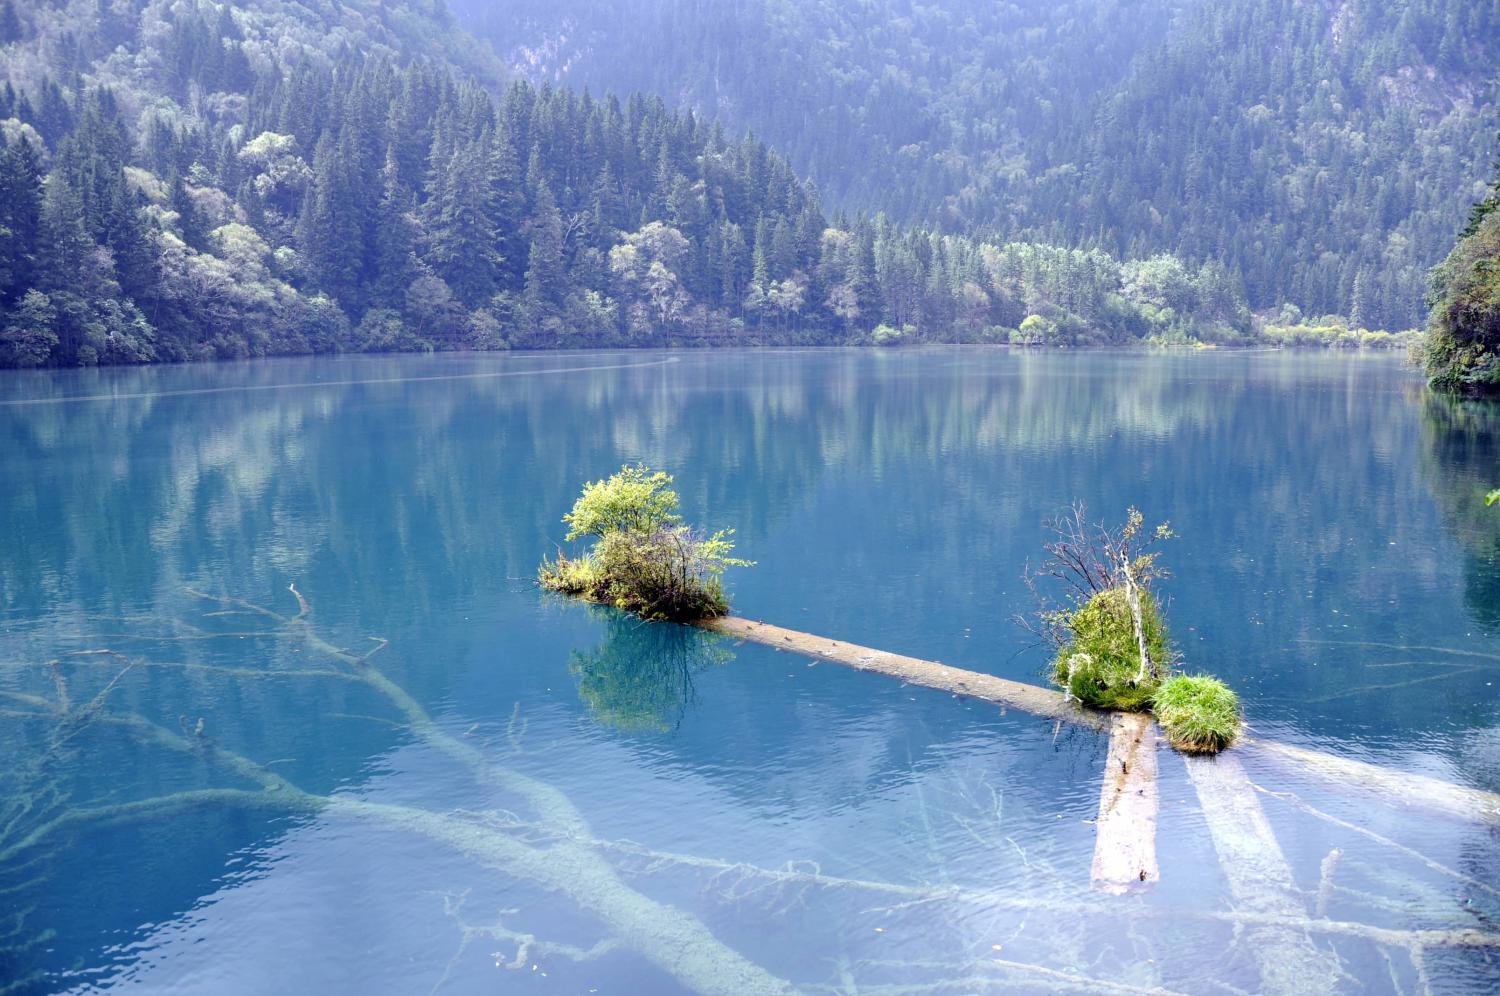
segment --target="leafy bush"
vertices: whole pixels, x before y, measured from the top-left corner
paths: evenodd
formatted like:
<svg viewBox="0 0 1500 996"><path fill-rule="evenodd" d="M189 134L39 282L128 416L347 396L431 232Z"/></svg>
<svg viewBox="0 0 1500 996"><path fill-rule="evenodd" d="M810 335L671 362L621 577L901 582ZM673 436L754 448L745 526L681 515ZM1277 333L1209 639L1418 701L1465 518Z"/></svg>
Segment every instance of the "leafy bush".
<svg viewBox="0 0 1500 996"><path fill-rule="evenodd" d="M570 527L568 541L594 536L594 547L582 557L570 558L560 551L556 560L542 563L538 579L545 588L616 606L648 619L685 621L722 615L730 608L720 580L726 567L749 566L751 562L732 557L731 530L707 535L681 522L677 513L680 497L671 489L672 477L642 466L626 467L606 480L588 483L564 520Z"/></svg>
<svg viewBox="0 0 1500 996"><path fill-rule="evenodd" d="M1189 753L1213 753L1232 745L1241 727L1236 693L1213 677L1173 674L1174 657L1152 584L1167 575L1152 546L1175 535L1165 522L1149 533L1143 532L1144 517L1131 507L1124 526L1114 529L1088 522L1083 505L1076 503L1071 512L1046 523L1055 537L1044 545L1049 557L1025 579L1040 600L1039 612L1020 621L1056 647L1051 679L1071 697L1093 708L1137 712L1152 710L1175 748ZM1038 582L1061 583L1065 593L1061 604L1038 588Z"/></svg>
<svg viewBox="0 0 1500 996"><path fill-rule="evenodd" d="M1242 727L1237 694L1217 678L1199 675L1177 675L1164 682L1156 692L1154 707L1156 718L1174 748L1189 753L1215 753L1233 745Z"/></svg>
<svg viewBox="0 0 1500 996"><path fill-rule="evenodd" d="M664 472L653 471L643 465L625 467L607 479L586 483L581 495L563 521L571 527L565 539L570 542L585 537L601 539L614 532L652 533L681 521L676 511L680 503L679 495L671 488L672 478Z"/></svg>
<svg viewBox="0 0 1500 996"><path fill-rule="evenodd" d="M1095 708L1141 711L1148 709L1159 684L1158 667L1142 665L1132 613L1124 587L1102 590L1062 620L1072 639L1060 648L1054 663L1054 681L1080 701ZM1140 591L1142 626L1151 663L1159 666L1169 658L1166 630L1156 603L1150 591Z"/></svg>

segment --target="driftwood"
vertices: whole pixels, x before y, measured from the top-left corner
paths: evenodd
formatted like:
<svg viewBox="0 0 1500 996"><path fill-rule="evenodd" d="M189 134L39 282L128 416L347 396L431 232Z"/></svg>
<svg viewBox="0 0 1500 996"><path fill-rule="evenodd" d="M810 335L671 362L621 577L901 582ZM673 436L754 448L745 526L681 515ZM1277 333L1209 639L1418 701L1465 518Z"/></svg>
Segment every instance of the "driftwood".
<svg viewBox="0 0 1500 996"><path fill-rule="evenodd" d="M1353 788L1372 794L1383 804L1399 808L1419 808L1466 820L1476 820L1500 827L1500 795L1482 790L1460 786L1424 775L1387 769L1374 765L1276 741L1254 738L1246 740L1246 745L1260 757L1296 774L1310 776L1342 788Z"/></svg>
<svg viewBox="0 0 1500 996"><path fill-rule="evenodd" d="M305 665L280 677L330 677L366 684L387 699L417 738L521 799L533 814L442 812L306 793L265 766L226 749L182 718L174 729L110 708L106 698L120 677L84 704L60 678L56 699L0 690L13 715L54 722L60 749L85 725L107 725L146 744L194 755L257 786L257 790L207 789L89 809L69 807L8 840L0 833L0 862L15 868L46 858L45 842L80 825L157 819L183 809L204 807L333 814L405 830L456 849L477 862L568 896L598 917L607 934L591 948L547 942L501 924L463 927L463 948L478 937L515 945L509 966L549 951L561 958L589 959L620 946L638 951L693 990L709 992L785 992L791 986L720 942L696 916L652 900L625 882L628 877L681 868L701 872L733 899L753 888L798 894L809 888L878 896L883 912L916 907L1057 912L1112 922L1124 912L1167 925L1182 920L1233 927L1236 941L1252 948L1261 971L1260 988L1273 993L1332 989L1343 979L1331 940L1357 940L1408 953L1421 976L1426 951L1442 948L1500 953L1500 933L1478 928L1402 930L1310 915L1308 895L1298 891L1236 752L1188 764L1234 902L1228 910L1166 910L1139 898L1029 896L943 884L864 881L827 875L809 861L772 869L698 856L670 854L595 836L575 806L556 788L505 764L494 752L448 730L370 661L386 642L359 653L325 641L310 624L311 607L294 588L299 612L285 615L247 603L214 598L231 613L263 616L272 632L306 642L329 666ZM1110 757L1101 790L1094 877L1101 889L1155 879L1154 822L1155 729L1147 717L1104 714L1081 709L1050 690L737 620L717 620L704 628L1018 709L1111 732ZM945 980L969 979L980 989L1030 984L1101 991L1105 982L1069 970L1074 964L1032 965L986 957L982 964L951 963L942 970ZM1275 758L1336 781L1380 790L1409 777L1276 744ZM1488 795L1428 779L1424 790L1465 818L1489 804ZM189 666L126 661L105 650L74 654L73 661L118 666ZM1494 889L1368 832L1373 840L1473 886ZM191 665L237 680L277 675L248 668ZM1324 892L1353 894L1333 883L1338 851L1325 860ZM859 990L935 992L952 988L925 983ZM1160 984L1147 978L1144 986L1117 985L1117 991L1145 992Z"/></svg>
<svg viewBox="0 0 1500 996"><path fill-rule="evenodd" d="M126 821L194 806L233 806L335 814L407 831L453 848L483 865L570 897L602 923L613 940L645 957L694 992L782 994L793 987L718 939L696 915L647 897L626 883L598 851L584 842L591 836L588 824L569 798L553 785L497 762L478 747L443 728L413 697L370 662L387 643L377 638L372 649L358 654L327 642L311 627L309 602L292 586L299 610L289 616L252 603L189 591L195 597L221 605L225 613L260 617L268 622L266 634L299 638L330 663L327 668L303 668L305 674L347 675L379 692L402 715L411 734L470 769L476 778L516 794L557 837L544 849L464 817L405 806L309 793L257 762L224 747L180 719L181 733L139 715L108 710L105 700L132 662L86 705L75 705L60 684L55 701L0 689L0 698L26 708L26 715L54 723L54 752L86 726L108 726L156 748L196 756L257 786L259 791L207 790L93 809L66 808L12 841L0 837L0 863L25 859L47 840L81 822ZM79 659L121 658L112 651L90 651Z"/></svg>
<svg viewBox="0 0 1500 996"><path fill-rule="evenodd" d="M703 629L860 669L886 674L908 682L986 701L1051 719L1061 720L1103 730L1111 728L1109 714L1087 709L1065 700L1062 692L932 662L893 654L736 617L722 617L697 623ZM1273 741L1247 738L1243 743L1263 757L1297 773L1309 775L1338 786L1372 792L1387 804L1427 809L1462 819L1500 825L1500 794L1456 785L1431 777L1386 769L1364 762Z"/></svg>

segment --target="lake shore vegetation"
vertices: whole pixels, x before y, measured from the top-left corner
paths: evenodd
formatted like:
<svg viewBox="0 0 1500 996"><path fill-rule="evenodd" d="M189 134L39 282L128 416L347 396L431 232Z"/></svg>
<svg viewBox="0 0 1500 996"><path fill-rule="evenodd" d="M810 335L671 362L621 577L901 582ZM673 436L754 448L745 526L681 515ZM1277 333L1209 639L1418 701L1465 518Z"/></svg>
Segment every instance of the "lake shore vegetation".
<svg viewBox="0 0 1500 996"><path fill-rule="evenodd" d="M1500 162L1496 163L1495 177L1485 198L1473 206L1467 228L1447 258L1433 270L1429 298L1430 310L1427 340L1422 352L1432 388L1446 393L1480 396L1500 396L1500 209Z"/></svg>

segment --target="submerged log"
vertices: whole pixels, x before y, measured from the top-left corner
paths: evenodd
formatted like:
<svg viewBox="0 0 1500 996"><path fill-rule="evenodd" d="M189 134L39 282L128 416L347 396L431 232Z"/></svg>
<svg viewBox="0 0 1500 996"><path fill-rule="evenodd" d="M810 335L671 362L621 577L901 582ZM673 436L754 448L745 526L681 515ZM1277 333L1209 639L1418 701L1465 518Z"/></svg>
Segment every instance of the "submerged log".
<svg viewBox="0 0 1500 996"><path fill-rule="evenodd" d="M1185 760L1200 801L1204 817L1236 910L1292 921L1307 918L1308 912L1293 879L1291 869L1268 823L1258 797L1237 756L1222 753L1214 758L1187 756ZM1260 965L1260 992L1271 994L1310 994L1336 991L1342 973L1335 953L1315 944L1307 931L1293 926L1266 925L1247 928L1244 942Z"/></svg>
<svg viewBox="0 0 1500 996"><path fill-rule="evenodd" d="M1386 804L1399 808L1416 807L1464 819L1475 819L1500 827L1500 795L1482 790L1455 785L1429 776L1381 768L1375 765L1288 744L1256 738L1246 744L1260 756L1284 768L1344 788L1352 787L1373 794Z"/></svg>
<svg viewBox="0 0 1500 996"><path fill-rule="evenodd" d="M1148 889L1160 878L1156 849L1156 831L1159 806L1155 723L1147 713L1119 713L1114 716L1101 791L1091 878L1094 889L1117 895Z"/></svg>

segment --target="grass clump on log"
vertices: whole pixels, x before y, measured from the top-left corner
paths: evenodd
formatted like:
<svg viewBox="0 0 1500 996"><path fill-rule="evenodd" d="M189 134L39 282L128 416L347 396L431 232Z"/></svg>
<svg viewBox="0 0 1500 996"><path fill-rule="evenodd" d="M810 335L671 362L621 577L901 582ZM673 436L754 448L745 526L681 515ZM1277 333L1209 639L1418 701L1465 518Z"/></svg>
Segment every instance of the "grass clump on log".
<svg viewBox="0 0 1500 996"><path fill-rule="evenodd" d="M566 541L593 538L593 547L574 559L560 551L554 561L543 561L538 578L544 588L612 605L651 620L688 621L727 614L730 605L722 585L722 573L730 566L750 566L752 562L732 557L732 529L708 534L682 522L677 512L680 502L669 475L641 465L624 467L606 480L588 483L564 521L570 528Z"/></svg>
<svg viewBox="0 0 1500 996"><path fill-rule="evenodd" d="M1180 674L1169 678L1157 691L1154 698L1155 716L1173 747L1186 753L1216 753L1233 745L1240 733L1241 719L1237 694L1221 681L1210 676Z"/></svg>

